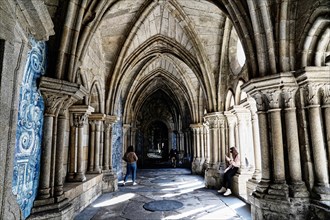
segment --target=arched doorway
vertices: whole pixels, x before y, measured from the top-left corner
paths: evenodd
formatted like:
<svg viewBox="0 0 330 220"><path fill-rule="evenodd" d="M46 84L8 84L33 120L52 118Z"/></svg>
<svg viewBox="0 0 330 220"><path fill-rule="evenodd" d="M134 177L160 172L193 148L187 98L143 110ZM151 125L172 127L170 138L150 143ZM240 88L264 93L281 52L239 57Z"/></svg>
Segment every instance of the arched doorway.
<svg viewBox="0 0 330 220"><path fill-rule="evenodd" d="M143 132L143 136L144 142L142 150L142 157L140 161L142 167L146 168L167 166L168 158L169 146L168 129L165 123L157 120L151 123L147 126Z"/></svg>

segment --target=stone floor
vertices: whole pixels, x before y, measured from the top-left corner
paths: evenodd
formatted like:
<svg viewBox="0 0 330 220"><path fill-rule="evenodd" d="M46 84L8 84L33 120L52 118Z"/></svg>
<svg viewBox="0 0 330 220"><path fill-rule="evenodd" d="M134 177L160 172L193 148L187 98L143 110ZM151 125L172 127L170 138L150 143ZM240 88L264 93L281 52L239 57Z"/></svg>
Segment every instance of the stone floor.
<svg viewBox="0 0 330 220"><path fill-rule="evenodd" d="M139 169L137 175L137 181L138 185L133 186L132 182L128 182L124 187L121 180L119 183L119 190L115 192L103 194L75 218L75 220L86 220L91 219L95 220L102 219L120 220L131 219L155 220L164 219L251 219L250 206L234 196L225 197L219 194L214 190L204 188L203 177L195 175L191 175L189 169L177 168L170 169ZM154 201L158 202L160 200L170 200L165 203L156 203L161 206L158 211L149 211L145 209L147 203ZM177 204L182 204L178 206L175 210Z"/></svg>

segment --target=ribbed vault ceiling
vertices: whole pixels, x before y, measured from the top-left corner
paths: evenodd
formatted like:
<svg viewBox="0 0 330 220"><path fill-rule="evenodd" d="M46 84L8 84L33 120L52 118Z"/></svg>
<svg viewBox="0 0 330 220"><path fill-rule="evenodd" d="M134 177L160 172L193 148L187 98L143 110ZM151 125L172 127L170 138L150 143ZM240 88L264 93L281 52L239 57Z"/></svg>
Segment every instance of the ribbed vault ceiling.
<svg viewBox="0 0 330 220"><path fill-rule="evenodd" d="M140 0L135 1L127 0L117 1L105 15L99 27L106 61L106 69L109 85L110 90L107 104L111 106L110 100L122 99L124 103L124 119L126 123L136 120L138 113L146 103L150 97L160 92L169 96L172 103L176 103L176 112L180 115L186 115L194 121L201 121L202 113L205 108L216 105L216 89L218 85L221 45L226 19L225 14L215 5L207 1L191 0L150 1ZM112 109L116 108L114 103Z"/></svg>

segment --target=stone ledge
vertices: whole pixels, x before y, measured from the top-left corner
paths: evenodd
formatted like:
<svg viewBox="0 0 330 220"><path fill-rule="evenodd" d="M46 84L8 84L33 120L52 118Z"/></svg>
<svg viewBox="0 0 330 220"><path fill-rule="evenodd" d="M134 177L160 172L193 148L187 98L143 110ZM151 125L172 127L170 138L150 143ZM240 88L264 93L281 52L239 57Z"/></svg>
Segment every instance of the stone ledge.
<svg viewBox="0 0 330 220"><path fill-rule="evenodd" d="M61 197L65 198L60 200L60 202L54 202L54 198L49 199L45 200L35 200L35 206L32 211L33 212L28 219L71 219L83 209L93 202L97 198L102 194L102 186L103 174L86 174L87 181L83 182L79 182L65 183L64 188L63 186L64 193Z"/></svg>

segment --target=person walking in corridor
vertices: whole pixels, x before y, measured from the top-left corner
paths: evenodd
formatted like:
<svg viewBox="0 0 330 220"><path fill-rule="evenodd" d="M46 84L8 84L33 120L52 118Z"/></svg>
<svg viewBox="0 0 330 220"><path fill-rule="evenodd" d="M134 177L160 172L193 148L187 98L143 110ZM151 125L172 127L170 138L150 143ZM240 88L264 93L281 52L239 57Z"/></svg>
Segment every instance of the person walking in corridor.
<svg viewBox="0 0 330 220"><path fill-rule="evenodd" d="M126 153L124 155L125 160L127 163L127 168L126 173L123 184L124 185L126 184L128 177L130 174L131 172L132 176L133 185L137 185L136 181L136 177L137 163L138 158L134 150L133 146L129 146L127 149Z"/></svg>
<svg viewBox="0 0 330 220"><path fill-rule="evenodd" d="M223 184L220 190L217 191L220 193L225 193L222 195L227 196L228 196L232 194L232 178L236 173L238 169L240 166L240 159L238 151L236 147L232 147L230 148L230 152L232 155L233 160L230 157L226 156L226 161L229 165L226 169L224 173Z"/></svg>

